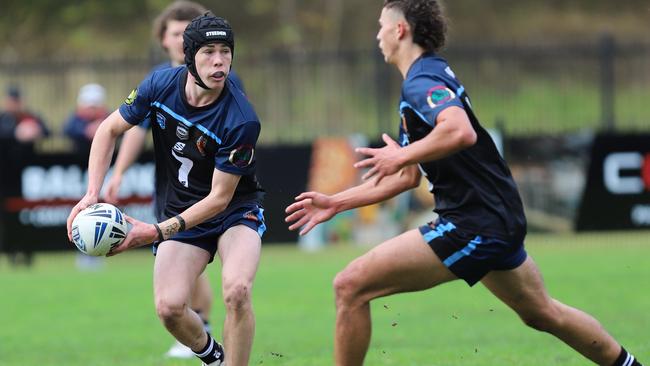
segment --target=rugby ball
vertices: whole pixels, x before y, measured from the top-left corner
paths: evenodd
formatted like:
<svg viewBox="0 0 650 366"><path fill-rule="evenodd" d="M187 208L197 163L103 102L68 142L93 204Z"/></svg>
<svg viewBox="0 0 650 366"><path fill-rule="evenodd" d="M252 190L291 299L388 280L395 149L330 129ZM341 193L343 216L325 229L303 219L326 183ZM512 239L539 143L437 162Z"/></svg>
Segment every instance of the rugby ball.
<svg viewBox="0 0 650 366"><path fill-rule="evenodd" d="M91 205L78 213L74 219L72 225L72 238L73 242L80 251L91 256L104 256L113 248L121 244L127 235L128 231L127 224L121 211L113 205L106 203L99 203Z"/></svg>

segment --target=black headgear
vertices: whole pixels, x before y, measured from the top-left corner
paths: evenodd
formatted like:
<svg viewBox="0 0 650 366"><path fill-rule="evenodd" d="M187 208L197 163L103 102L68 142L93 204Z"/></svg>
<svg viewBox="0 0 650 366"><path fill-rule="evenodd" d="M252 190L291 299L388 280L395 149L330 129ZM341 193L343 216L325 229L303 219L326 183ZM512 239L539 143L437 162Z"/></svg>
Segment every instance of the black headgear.
<svg viewBox="0 0 650 366"><path fill-rule="evenodd" d="M193 19L186 28L183 34L183 46L185 58L185 63L189 71L196 78L196 84L205 89L209 89L200 78L196 69L195 60L195 56L199 49L207 44L216 43L223 43L230 47L232 53L234 54L234 33L228 21L223 18L218 17L210 12L206 13Z"/></svg>

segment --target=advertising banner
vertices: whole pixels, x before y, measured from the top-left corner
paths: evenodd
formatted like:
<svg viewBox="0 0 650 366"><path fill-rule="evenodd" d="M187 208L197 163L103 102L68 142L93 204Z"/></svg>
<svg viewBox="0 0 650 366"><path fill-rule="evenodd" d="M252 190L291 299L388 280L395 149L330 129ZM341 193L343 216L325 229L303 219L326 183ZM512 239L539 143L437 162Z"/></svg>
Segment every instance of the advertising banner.
<svg viewBox="0 0 650 366"><path fill-rule="evenodd" d="M30 153L18 155L0 147L0 205L0 250L7 252L26 252L75 249L74 245L68 242L66 232L66 220L71 209L85 193L88 179L87 157L68 153L39 155ZM293 198L306 188L312 146L293 146L262 147L257 150L258 178L267 192L264 205L267 228L262 243L296 243L297 234L288 230L284 218L284 207L293 202ZM153 153L146 153L125 172L120 189L118 207L128 215L149 223L156 222L153 211L152 199L154 190L154 172Z"/></svg>
<svg viewBox="0 0 650 366"><path fill-rule="evenodd" d="M645 229L650 229L650 134L623 135L609 134L604 134L596 137L593 144L585 189L576 220L576 231L594 230Z"/></svg>

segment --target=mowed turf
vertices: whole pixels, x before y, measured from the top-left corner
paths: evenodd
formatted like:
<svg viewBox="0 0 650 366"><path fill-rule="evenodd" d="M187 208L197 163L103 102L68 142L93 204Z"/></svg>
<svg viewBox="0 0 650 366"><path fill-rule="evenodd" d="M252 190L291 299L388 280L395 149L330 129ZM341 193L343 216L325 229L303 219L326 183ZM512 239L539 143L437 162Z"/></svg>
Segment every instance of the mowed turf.
<svg viewBox="0 0 650 366"><path fill-rule="evenodd" d="M11 267L4 256L0 257L0 365L76 366L115 365L199 365L198 360L169 360L162 356L172 341L156 317L152 299L152 257L148 250L138 250L107 259L101 271L83 272L75 268L75 252L38 254L33 268ZM478 366L515 365L520 366L585 365L589 362L552 337L525 327L513 312L500 303L481 284L471 288L457 281L428 291L379 299L372 303L373 337L365 365L474 365ZM557 299L585 310L598 318L608 330L643 362L650 364L650 232L570 235L529 235L527 248L542 270L549 291ZM369 248L337 244L315 253L300 252L295 246L265 245L254 291L254 305L257 318L257 331L250 365L333 365L334 298L331 283L336 273L352 259ZM212 315L215 334L220 335L223 308L218 290ZM219 287L219 264L214 264L208 269L215 288Z"/></svg>

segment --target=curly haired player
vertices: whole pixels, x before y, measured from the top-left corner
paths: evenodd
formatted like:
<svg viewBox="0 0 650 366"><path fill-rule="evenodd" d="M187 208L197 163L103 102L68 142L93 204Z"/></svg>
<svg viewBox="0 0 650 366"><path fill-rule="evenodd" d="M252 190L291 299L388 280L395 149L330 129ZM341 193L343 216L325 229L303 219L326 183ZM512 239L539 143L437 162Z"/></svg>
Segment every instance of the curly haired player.
<svg viewBox="0 0 650 366"><path fill-rule="evenodd" d="M401 116L399 143L384 135L385 146L381 148L361 148L357 151L368 157L356 164L357 168L369 168L362 184L330 196L315 192L302 193L287 210L291 230L301 228L303 234L342 211L379 202L417 186L422 173L430 183L436 202L437 220L388 240L352 262L335 277L336 307L335 359L338 366L362 365L371 336L370 300L400 292L421 291L461 278L471 286L479 281L497 297L516 312L527 325L555 336L593 362L605 366L639 366L638 361L615 341L592 316L552 299L545 289L539 269L524 249L526 222L521 200L510 172L487 132L481 126L472 109L467 92L445 60L436 54L445 42L445 19L436 0L385 0L379 21L380 27L377 38L386 62L396 66L404 78L399 108Z"/></svg>

